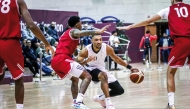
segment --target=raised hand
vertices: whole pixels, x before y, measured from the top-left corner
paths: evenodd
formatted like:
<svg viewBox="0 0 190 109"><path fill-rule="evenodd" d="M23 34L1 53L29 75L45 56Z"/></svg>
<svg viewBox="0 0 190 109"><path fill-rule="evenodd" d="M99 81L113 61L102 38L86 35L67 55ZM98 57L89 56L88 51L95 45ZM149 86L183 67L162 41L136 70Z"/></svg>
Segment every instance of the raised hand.
<svg viewBox="0 0 190 109"><path fill-rule="evenodd" d="M108 28L112 25L107 25L105 26L101 29L97 31L98 34L102 34L103 32L107 30L107 28Z"/></svg>
<svg viewBox="0 0 190 109"><path fill-rule="evenodd" d="M122 30L127 30L131 29L130 26L125 26L123 27L116 27L117 29Z"/></svg>

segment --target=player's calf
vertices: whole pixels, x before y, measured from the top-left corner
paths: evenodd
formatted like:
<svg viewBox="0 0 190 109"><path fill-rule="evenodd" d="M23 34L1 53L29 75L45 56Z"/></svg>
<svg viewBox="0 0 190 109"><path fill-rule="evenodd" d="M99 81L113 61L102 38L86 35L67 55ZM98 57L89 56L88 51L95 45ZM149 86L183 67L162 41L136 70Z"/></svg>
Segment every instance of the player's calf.
<svg viewBox="0 0 190 109"><path fill-rule="evenodd" d="M16 80L15 81L15 97L16 101L17 109L23 109L24 93L24 90L23 77L20 78Z"/></svg>

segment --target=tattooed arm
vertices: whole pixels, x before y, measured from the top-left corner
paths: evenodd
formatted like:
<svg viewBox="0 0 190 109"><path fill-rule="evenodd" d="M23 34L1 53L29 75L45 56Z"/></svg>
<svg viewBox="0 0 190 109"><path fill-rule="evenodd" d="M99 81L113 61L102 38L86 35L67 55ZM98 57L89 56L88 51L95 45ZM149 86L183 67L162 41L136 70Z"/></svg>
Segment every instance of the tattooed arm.
<svg viewBox="0 0 190 109"><path fill-rule="evenodd" d="M75 38L80 38L82 36L86 36L95 35L99 35L103 33L105 30L106 32L107 27L108 29L110 25L106 25L106 26L99 30L84 30L74 29L70 31L72 32L70 32L72 37Z"/></svg>

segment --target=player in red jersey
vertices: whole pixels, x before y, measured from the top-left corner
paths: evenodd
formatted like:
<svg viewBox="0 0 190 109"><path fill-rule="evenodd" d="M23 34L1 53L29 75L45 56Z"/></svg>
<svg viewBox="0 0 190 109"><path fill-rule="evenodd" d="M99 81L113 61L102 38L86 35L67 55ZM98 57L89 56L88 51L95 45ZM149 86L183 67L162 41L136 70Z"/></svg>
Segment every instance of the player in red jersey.
<svg viewBox="0 0 190 109"><path fill-rule="evenodd" d="M24 60L20 43L21 33L20 20L21 15L25 21L27 25L35 35L38 38L42 41L43 41L46 46L46 50L49 50L54 54L53 48L50 45L46 40L45 38L39 29L34 23L29 13L26 5L24 1L25 0L0 0L0 69L4 69L0 73L0 82L3 80L5 72L5 62L6 64L6 65L10 71L14 80L15 80L15 96L17 109L23 109L24 93L23 77L24 67Z"/></svg>
<svg viewBox="0 0 190 109"><path fill-rule="evenodd" d="M51 65L54 70L62 79L65 77L66 77L72 81L71 89L73 98L76 102L71 106L74 106L76 108L82 108L87 109L87 108L83 103L83 97L91 81L91 77L89 73L85 70L83 66L76 62L72 59L72 56L76 49L79 42L79 38L82 36L97 35L101 34L110 26L108 25L104 27L100 30L82 30L82 24L79 17L77 16L73 16L69 18L68 23L68 24L71 28L64 32L62 36L60 38L58 45L56 49L55 56L52 60ZM78 78L82 79L82 82L80 86L79 92L77 92L78 90ZM93 61L94 57L90 59L91 61L92 59Z"/></svg>
<svg viewBox="0 0 190 109"><path fill-rule="evenodd" d="M124 29L129 30L129 29L147 25L163 18L168 19L169 28L171 36L171 37L174 41L174 45L169 57L169 61L168 63L169 65L167 71L167 83L168 97L169 101L168 105L166 109L176 109L176 107L174 105L174 101L175 83L174 78L177 68L183 66L185 63L187 57L188 59L187 65L188 64L190 67L190 49L189 51L190 43L190 14L189 16L190 10L190 5L188 4L183 3L182 4L183 0L171 0L172 5L171 6L160 11L157 14L150 18L141 22L124 27L116 27L119 29Z"/></svg>

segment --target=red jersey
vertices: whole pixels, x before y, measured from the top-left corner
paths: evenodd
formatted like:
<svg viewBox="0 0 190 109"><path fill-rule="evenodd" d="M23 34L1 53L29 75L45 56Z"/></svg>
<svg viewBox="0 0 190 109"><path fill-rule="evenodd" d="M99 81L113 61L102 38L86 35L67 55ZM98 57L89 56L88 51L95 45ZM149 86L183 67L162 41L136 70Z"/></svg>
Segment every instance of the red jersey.
<svg viewBox="0 0 190 109"><path fill-rule="evenodd" d="M169 19L168 20L169 28L171 37L173 38L173 36L189 36L190 38L190 14L189 16L190 10L190 5L188 4L183 3L179 2L175 4L174 4L171 6L165 9L161 10L158 14L159 15L163 18Z"/></svg>
<svg viewBox="0 0 190 109"><path fill-rule="evenodd" d="M19 8L17 2L17 0L0 0L0 38L20 38L21 36L20 17L19 10Z"/></svg>
<svg viewBox="0 0 190 109"><path fill-rule="evenodd" d="M63 34L60 38L59 42L57 46L55 54L63 54L67 55L71 57L74 52L76 49L79 42L79 39L76 39L72 38L71 34L70 36L70 31L73 29L68 29L67 31L63 33Z"/></svg>
<svg viewBox="0 0 190 109"><path fill-rule="evenodd" d="M190 38L190 16L189 14L190 10L190 6L189 4L179 3L177 4L173 4L175 5L170 6L170 11L168 17L169 23L169 27L171 35L172 36L189 36Z"/></svg>

